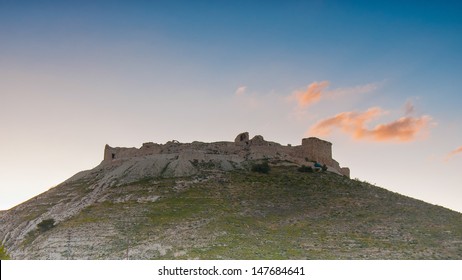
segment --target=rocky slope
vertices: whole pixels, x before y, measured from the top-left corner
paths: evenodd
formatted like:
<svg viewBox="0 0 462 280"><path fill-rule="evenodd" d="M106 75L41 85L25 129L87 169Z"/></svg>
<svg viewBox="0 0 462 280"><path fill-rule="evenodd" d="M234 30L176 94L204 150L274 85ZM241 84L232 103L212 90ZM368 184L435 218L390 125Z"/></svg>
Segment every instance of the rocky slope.
<svg viewBox="0 0 462 280"><path fill-rule="evenodd" d="M145 153L123 157L107 160L92 170L81 172L54 188L3 213L0 217L0 238L13 258L20 259L283 259L462 259L462 214L406 197L369 184L340 175L334 167L325 172L299 172L300 161L278 151L266 155L259 144L255 150L248 146L229 154L212 152L206 149L171 149L167 152ZM271 168L267 174L251 171L252 167L262 162L268 162ZM42 228L43 221L54 220L54 227ZM308 165L313 163L303 160Z"/></svg>

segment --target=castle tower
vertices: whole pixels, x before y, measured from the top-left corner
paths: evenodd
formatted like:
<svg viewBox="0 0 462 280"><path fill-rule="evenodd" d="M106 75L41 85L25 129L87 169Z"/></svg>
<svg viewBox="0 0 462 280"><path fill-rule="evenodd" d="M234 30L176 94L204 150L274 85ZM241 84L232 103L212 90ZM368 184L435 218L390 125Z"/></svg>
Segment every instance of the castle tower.
<svg viewBox="0 0 462 280"><path fill-rule="evenodd" d="M106 143L104 151L104 162L110 162L114 159L116 158L116 150L108 145Z"/></svg>
<svg viewBox="0 0 462 280"><path fill-rule="evenodd" d="M310 137L302 139L302 152L304 157L311 161L316 161L322 164L325 164L329 166L334 166L332 155L332 143L320 139L315 137Z"/></svg>

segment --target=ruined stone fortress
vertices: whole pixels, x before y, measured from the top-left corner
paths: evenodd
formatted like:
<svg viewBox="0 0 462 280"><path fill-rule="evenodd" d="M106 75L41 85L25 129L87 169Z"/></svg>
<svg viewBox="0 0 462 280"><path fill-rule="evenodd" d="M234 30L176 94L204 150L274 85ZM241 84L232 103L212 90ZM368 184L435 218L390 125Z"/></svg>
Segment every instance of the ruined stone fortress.
<svg viewBox="0 0 462 280"><path fill-rule="evenodd" d="M163 144L159 144L151 142L144 143L141 148L131 148L111 147L106 144L102 165L119 165L128 160L155 160L157 168L170 173L174 176L180 176L191 175L197 172L197 163L211 163L223 170L230 170L243 167L245 162L263 160L267 160L271 163L276 162L284 162L299 165L314 166L314 162L327 165L328 171L350 177L350 169L345 167L340 167L339 163L332 158L332 143L313 137L306 138L302 139L301 145L295 146L288 145L286 146L273 142L264 140L262 136L258 135L250 139L248 132L238 134L233 143L227 141L208 143L201 142L183 143L174 140ZM160 159L163 163L159 164Z"/></svg>

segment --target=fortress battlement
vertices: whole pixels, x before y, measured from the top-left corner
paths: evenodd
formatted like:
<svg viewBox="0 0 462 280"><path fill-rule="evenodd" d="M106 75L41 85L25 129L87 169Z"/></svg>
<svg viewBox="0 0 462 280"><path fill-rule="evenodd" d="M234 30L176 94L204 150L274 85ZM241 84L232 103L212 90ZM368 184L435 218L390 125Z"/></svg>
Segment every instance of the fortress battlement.
<svg viewBox="0 0 462 280"><path fill-rule="evenodd" d="M316 162L327 165L329 171L335 172L349 177L350 173L349 169L345 167L341 168L338 162L332 158L332 143L315 137L303 138L300 145L296 146L289 145L285 146L275 142L267 141L261 136L257 135L250 139L248 131L237 135L233 143L225 141L208 143L200 142L196 141L191 143L181 143L175 140L170 141L164 144L159 144L151 142L143 143L140 148L129 148L105 146L103 164L109 164L123 160L133 158L157 155L176 155L190 161L209 159L213 157L214 159L221 158L226 161L238 163L248 160L256 160L265 159L269 160L276 159L282 160L294 163L298 165L312 165Z"/></svg>

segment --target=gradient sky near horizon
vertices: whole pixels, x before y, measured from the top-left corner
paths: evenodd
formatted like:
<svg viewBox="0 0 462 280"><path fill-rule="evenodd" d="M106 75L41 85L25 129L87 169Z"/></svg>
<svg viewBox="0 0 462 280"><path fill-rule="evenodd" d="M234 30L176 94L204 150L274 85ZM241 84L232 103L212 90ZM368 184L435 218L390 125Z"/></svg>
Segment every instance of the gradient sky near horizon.
<svg viewBox="0 0 462 280"><path fill-rule="evenodd" d="M389 190L462 212L462 78L462 1L452 1L134 1L0 1L0 209L8 209L58 184L79 171L93 168L102 161L104 145L138 147L144 142L164 143L173 139L183 142L200 141L232 141L238 133L245 131L282 144L299 145L303 137L316 136L332 142L334 159L351 168L351 176L376 184Z"/></svg>

